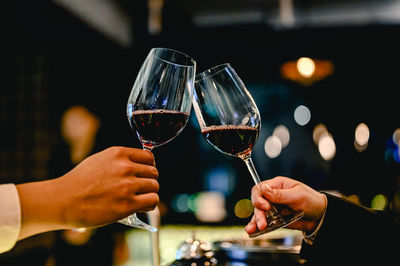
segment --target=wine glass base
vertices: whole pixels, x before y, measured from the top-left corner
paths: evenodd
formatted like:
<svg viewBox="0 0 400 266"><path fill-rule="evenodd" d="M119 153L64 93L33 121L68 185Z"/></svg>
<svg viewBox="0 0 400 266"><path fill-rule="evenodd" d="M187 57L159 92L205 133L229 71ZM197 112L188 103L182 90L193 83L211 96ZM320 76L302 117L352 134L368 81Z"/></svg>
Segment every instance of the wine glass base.
<svg viewBox="0 0 400 266"><path fill-rule="evenodd" d="M147 230L151 232L157 232L158 230L158 229L147 224L143 222L135 215L132 215L118 221L120 223L129 226L133 227Z"/></svg>
<svg viewBox="0 0 400 266"><path fill-rule="evenodd" d="M268 224L267 228L263 230L249 235L250 238L254 238L263 234L270 232L279 228L284 227L300 219L304 216L304 212L299 212L289 215L275 217L274 220L267 222Z"/></svg>

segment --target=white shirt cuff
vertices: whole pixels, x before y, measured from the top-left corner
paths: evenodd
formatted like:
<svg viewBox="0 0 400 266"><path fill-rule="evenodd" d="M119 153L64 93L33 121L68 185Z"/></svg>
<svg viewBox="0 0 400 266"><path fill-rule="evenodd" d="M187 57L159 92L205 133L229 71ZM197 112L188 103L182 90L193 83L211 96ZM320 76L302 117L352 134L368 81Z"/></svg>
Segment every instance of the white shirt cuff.
<svg viewBox="0 0 400 266"><path fill-rule="evenodd" d="M4 184L0 186L0 253L8 251L13 248L18 239L20 231L21 223L21 210L18 192L16 186L13 184Z"/></svg>

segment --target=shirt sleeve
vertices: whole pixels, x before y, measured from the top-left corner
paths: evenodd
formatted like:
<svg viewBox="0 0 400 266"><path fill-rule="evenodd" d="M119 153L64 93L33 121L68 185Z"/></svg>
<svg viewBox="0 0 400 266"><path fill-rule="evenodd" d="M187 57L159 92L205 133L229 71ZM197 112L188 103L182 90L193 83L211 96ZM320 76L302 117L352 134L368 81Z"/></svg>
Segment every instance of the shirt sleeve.
<svg viewBox="0 0 400 266"><path fill-rule="evenodd" d="M4 184L0 186L0 253L8 251L13 248L18 239L20 231L21 223L21 208L17 189L14 184Z"/></svg>
<svg viewBox="0 0 400 266"><path fill-rule="evenodd" d="M313 244L316 237L324 221L325 216L326 212L328 206L327 206L328 204L326 196L324 198L326 207L318 225L316 229L310 234L305 234L307 233L303 231L304 240L307 244L311 245Z"/></svg>

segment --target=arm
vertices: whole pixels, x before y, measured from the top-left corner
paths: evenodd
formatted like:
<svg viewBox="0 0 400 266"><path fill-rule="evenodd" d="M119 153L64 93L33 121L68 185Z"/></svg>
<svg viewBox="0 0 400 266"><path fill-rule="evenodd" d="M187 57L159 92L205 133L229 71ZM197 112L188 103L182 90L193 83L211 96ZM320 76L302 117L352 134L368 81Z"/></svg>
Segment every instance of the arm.
<svg viewBox="0 0 400 266"><path fill-rule="evenodd" d="M337 197L332 195L326 194L328 201L328 206L323 224L316 237L313 245L308 245L303 242L302 256L316 261L322 261L328 258L336 259L344 258L348 261L353 261L359 263L363 261L368 263L375 262L379 262L389 266L385 262L393 262L397 259L398 247L397 242L400 237L400 225L392 216L385 212L373 210L357 204L352 203L344 198Z"/></svg>
<svg viewBox="0 0 400 266"><path fill-rule="evenodd" d="M55 179L39 182L34 182L17 185L21 208L21 227L18 239L22 239L38 233L54 230L72 228L87 227L104 225L118 220L125 217L134 212L141 212L153 209L158 203L159 199L157 194L159 186L157 180L158 172L154 165L154 158L151 152L138 149L119 147L112 147L87 158L65 175Z"/></svg>
<svg viewBox="0 0 400 266"><path fill-rule="evenodd" d="M288 228L301 230L307 234L314 232L318 228L315 238L311 246L303 241L301 256L317 262L316 265L325 265L328 261L342 263L351 260L358 263L363 260L367 262L378 261L389 261L395 259L397 241L400 237L400 227L394 218L383 212L375 211L353 203L345 199L318 192L302 183L289 178L279 177L266 181L272 189L262 185L261 190L254 187L252 191L252 202L255 207L253 217L245 230L250 234L263 229L267 226L264 211L269 209L269 201L278 204L283 204L296 211L301 210L306 214L302 219L288 226Z"/></svg>

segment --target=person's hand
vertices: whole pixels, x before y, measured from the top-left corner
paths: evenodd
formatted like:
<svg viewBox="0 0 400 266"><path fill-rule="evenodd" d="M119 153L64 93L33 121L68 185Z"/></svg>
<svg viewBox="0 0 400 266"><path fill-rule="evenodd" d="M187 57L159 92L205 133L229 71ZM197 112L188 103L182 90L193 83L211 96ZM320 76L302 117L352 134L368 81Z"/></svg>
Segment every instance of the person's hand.
<svg viewBox="0 0 400 266"><path fill-rule="evenodd" d="M298 181L285 177L276 177L272 179L264 181L260 184L253 187L251 197L254 207L254 213L252 218L245 229L248 234L252 234L263 230L268 227L266 220L265 211L270 209L270 202L276 204L281 204L288 208L283 209L283 211L304 211L304 217L298 221L297 221L285 227L287 228L305 231L313 231L317 226L327 206L325 195Z"/></svg>
<svg viewBox="0 0 400 266"><path fill-rule="evenodd" d="M157 181L158 172L155 166L154 156L151 152L139 149L120 147L112 147L88 157L68 173L61 177L55 179L39 182L26 183L17 186L20 198L22 211L22 225L20 238L41 232L59 229L87 227L103 225L119 220L135 212L142 212L154 209L159 201L158 193L159 185Z"/></svg>

